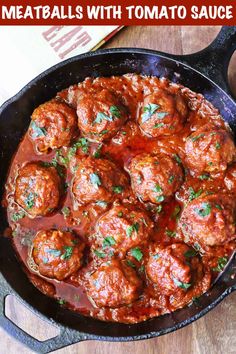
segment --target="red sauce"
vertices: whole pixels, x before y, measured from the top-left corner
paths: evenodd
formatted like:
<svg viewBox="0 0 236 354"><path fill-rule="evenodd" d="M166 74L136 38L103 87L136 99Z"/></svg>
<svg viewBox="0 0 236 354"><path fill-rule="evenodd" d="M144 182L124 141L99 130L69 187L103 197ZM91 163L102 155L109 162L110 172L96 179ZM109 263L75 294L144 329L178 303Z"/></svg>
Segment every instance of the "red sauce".
<svg viewBox="0 0 236 354"><path fill-rule="evenodd" d="M79 208L79 210L73 210L73 198L70 192L72 176L69 166L76 164L76 160L66 160L65 168L67 168L66 181L68 187L61 204L61 208L50 216L31 218L26 216L16 221L12 221L12 215L19 209L14 200L15 181L20 166L29 161L39 161L51 162L55 155L55 150L47 154L37 154L27 133L19 146L11 165L7 182L5 202L7 208L9 224L13 231L12 241L18 256L24 264L24 268L33 284L46 294L60 300L62 304L80 313L107 321L114 321L130 323L140 322L149 318L163 314L184 306L210 287L209 278L203 278L202 283L190 289L174 300L172 296L155 293L155 287L148 278L143 268L147 261L145 256L149 251L149 245L142 248L144 256L140 263L132 259L139 275L146 285L140 297L130 305L113 309L108 307L98 308L87 297L83 279L96 267L96 261L91 261L89 255L83 267L64 281L58 281L41 276L31 258L32 239L39 230L46 229L70 229L76 232L89 247L93 243L89 236L92 232L98 216L103 213L104 209L95 204ZM59 93L58 97L66 101L71 107L76 108L78 97L82 94L102 88L113 90L121 96L130 110L130 118L112 139L102 143L89 142L88 153L79 148L75 156L80 157L99 151L101 157L108 157L127 170L132 157L144 152L154 154L158 152L166 153L172 156L177 154L185 167L185 156L184 147L186 139L192 132L210 122L224 129L228 129L216 109L199 94L195 94L188 89L171 83L164 79L144 77L136 75L128 75L121 77L87 79L82 83L71 87ZM174 95L181 91L189 107L189 115L183 129L176 134L154 138L146 135L139 128L136 122L144 97L161 87ZM189 197L189 188L199 191L201 189L227 192L224 182L225 171L211 178L202 180L187 174L181 188L174 197L169 198L162 206L162 210L153 204L138 202L143 207L147 208L149 215L155 223L155 230L150 241L162 246L183 241L183 236L176 229L180 212L184 205L184 201ZM218 273L212 269L217 267L219 258L229 257L235 248L235 240L220 246L210 247L201 254L201 260L206 267L211 269L212 280ZM70 209L69 215L64 216L61 210L65 206ZM70 148L61 148L61 154L66 157Z"/></svg>

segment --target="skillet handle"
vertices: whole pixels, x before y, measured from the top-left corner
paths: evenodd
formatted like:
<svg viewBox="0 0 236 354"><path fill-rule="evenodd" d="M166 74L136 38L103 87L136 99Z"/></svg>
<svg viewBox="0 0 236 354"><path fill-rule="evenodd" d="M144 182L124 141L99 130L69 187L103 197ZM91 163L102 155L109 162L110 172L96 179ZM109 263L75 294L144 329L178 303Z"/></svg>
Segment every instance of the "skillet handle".
<svg viewBox="0 0 236 354"><path fill-rule="evenodd" d="M55 325L59 328L60 332L58 336L48 339L44 341L40 341L36 339L30 335L20 328L8 318L6 317L5 312L5 299L8 295L12 295L17 296L13 291L6 281L4 277L0 271L0 326L10 335L23 344L28 347L33 351L37 353L44 354L67 346L87 339L84 335L77 332L68 328L62 326L57 323ZM21 300L18 296L17 299Z"/></svg>
<svg viewBox="0 0 236 354"><path fill-rule="evenodd" d="M172 57L178 60L183 63L188 65L200 72L206 76L214 82L220 87L229 95L233 97L233 93L230 89L228 81L228 71L229 63L233 53L236 49L236 26L223 26L217 36L209 46L199 52L187 55L176 55Z"/></svg>

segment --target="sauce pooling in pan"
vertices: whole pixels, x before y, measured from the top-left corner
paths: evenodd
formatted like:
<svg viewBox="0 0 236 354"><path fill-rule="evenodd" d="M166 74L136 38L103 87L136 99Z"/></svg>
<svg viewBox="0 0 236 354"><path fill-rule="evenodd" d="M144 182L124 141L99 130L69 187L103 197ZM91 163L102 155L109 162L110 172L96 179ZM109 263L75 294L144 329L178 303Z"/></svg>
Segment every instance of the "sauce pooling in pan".
<svg viewBox="0 0 236 354"><path fill-rule="evenodd" d="M170 312L187 305L209 289L215 277L223 270L236 246L235 216L236 212L236 148L230 131L217 110L201 95L167 80L132 74L122 76L93 79L89 78L58 93L56 97L36 108L32 114L31 124L14 157L7 180L5 201L13 244L32 283L45 294L55 298L64 306L85 315L108 321L135 323Z"/></svg>

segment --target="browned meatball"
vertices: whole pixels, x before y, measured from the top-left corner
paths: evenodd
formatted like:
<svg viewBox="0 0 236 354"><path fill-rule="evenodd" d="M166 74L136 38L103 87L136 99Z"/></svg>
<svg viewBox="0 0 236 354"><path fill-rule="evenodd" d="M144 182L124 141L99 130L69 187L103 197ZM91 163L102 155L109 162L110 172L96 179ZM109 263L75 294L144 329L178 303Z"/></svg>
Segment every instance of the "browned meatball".
<svg viewBox="0 0 236 354"><path fill-rule="evenodd" d="M20 168L18 175L16 179L15 192L15 201L29 214L33 217L40 216L45 216L49 214L56 209L59 205L61 193L61 180L58 174L56 169L53 167L46 167L40 162L31 162Z"/></svg>
<svg viewBox="0 0 236 354"><path fill-rule="evenodd" d="M222 194L212 195L206 195L195 199L186 206L183 211L179 223L179 225L185 237L185 241L193 244L197 242L201 247L223 245L236 237L235 220L235 201L229 196Z"/></svg>
<svg viewBox="0 0 236 354"><path fill-rule="evenodd" d="M87 204L91 202L98 201L102 201L109 202L116 198L123 198L127 191L128 185L128 179L124 172L123 172L112 162L108 160L104 159L98 159L90 157L81 161L75 174L73 181L72 188L72 192L75 199L77 203L82 205Z"/></svg>
<svg viewBox="0 0 236 354"><path fill-rule="evenodd" d="M227 188L231 193L236 194L236 163L235 163L228 167L225 174L224 182Z"/></svg>
<svg viewBox="0 0 236 354"><path fill-rule="evenodd" d="M43 275L50 278L54 278L58 280L62 280L66 278L76 271L81 267L84 247L84 244L80 240L80 239L70 232L64 232L57 230L43 230L38 232L33 241L33 248L32 255L35 262L38 266L39 273Z"/></svg>
<svg viewBox="0 0 236 354"><path fill-rule="evenodd" d="M41 105L35 109L32 115L32 121L29 130L29 135L35 146L36 150L40 153L48 153L52 149L56 149L65 146L69 146L70 143L75 134L77 127L77 118L75 110L68 106L66 103L55 100L52 100Z"/></svg>
<svg viewBox="0 0 236 354"><path fill-rule="evenodd" d="M119 307L123 305L128 305L135 301L138 297L142 284L135 271L135 270L128 266L124 263L114 259L114 260L102 264L89 278L89 282L87 288L87 293L92 299L98 307L110 307L114 308Z"/></svg>
<svg viewBox="0 0 236 354"><path fill-rule="evenodd" d="M166 197L173 195L180 187L182 183L183 179L183 173L181 168L175 160L169 156L164 154L152 155L144 153L139 155L132 159L130 166L130 173L131 177L132 187L137 196L144 201L150 201L153 203L160 203L164 201Z"/></svg>
<svg viewBox="0 0 236 354"><path fill-rule="evenodd" d="M234 143L232 138L230 134L225 130L216 128L211 125L207 125L200 128L192 134L187 138L185 147L186 155L186 162L188 167L195 172L200 172L198 173L207 172L211 173L223 171L227 168L227 164L231 163L235 159L236 155L236 151Z"/></svg>
<svg viewBox="0 0 236 354"><path fill-rule="evenodd" d="M95 93L84 94L80 99L77 106L78 125L82 133L87 137L95 141L103 141L108 139L114 136L119 129L124 123L128 117L127 110L124 106L119 98L115 94L105 88L100 91Z"/></svg>
<svg viewBox="0 0 236 354"><path fill-rule="evenodd" d="M161 135L170 135L174 134L178 132L183 128L183 124L188 114L188 110L185 102L182 96L179 93L175 96L172 95L163 90L159 90L154 93L145 97L142 108L140 116L138 120L140 126L145 133L153 137L157 137Z"/></svg>
<svg viewBox="0 0 236 354"><path fill-rule="evenodd" d="M159 291L166 295L171 295L177 293L175 292L181 290L186 290L191 287L192 283L191 266L190 262L192 257L187 256L195 255L194 251L190 249L187 245L179 243L173 244L164 248L156 247L154 252L150 256L147 263L146 268L146 272L150 280L157 285Z"/></svg>
<svg viewBox="0 0 236 354"><path fill-rule="evenodd" d="M112 207L109 211L100 217L95 226L96 238L97 243L105 249L107 248L112 248L115 253L122 255L132 248L139 245L143 245L148 239L154 225L144 210L139 209L131 206L132 205L117 205Z"/></svg>

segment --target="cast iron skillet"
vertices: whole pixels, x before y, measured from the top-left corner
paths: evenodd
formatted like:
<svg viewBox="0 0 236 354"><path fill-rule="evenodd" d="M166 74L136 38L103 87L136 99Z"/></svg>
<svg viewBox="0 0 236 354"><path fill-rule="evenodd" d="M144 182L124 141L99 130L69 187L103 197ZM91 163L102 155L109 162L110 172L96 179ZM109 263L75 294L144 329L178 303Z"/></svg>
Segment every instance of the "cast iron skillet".
<svg viewBox="0 0 236 354"><path fill-rule="evenodd" d="M236 105L231 96L227 81L227 70L230 58L236 47L236 27L224 27L211 45L202 51L192 55L182 56L171 55L144 49L127 48L103 50L74 57L51 68L40 75L23 88L19 93L4 104L0 110L0 163L1 197L4 189L4 184L11 159L18 145L30 122L30 116L34 108L54 96L59 91L90 76L103 76L120 75L131 72L168 77L171 81L180 83L196 92L200 92L221 111L224 118L236 133ZM0 236L0 325L9 333L35 351L41 353L47 353L70 344L89 339L116 341L131 341L159 336L181 328L199 318L214 307L236 288L236 280L233 276L236 272L236 257L233 256L229 265L222 275L208 292L200 297L198 305L194 304L170 314L155 318L142 323L132 325L113 323L108 323L85 317L63 308L55 301L40 293L28 280L21 268L8 239ZM33 338L13 324L4 314L5 298L8 294L14 294L30 309L45 320L59 327L60 333L57 337L41 342ZM1 234L7 225L6 218L2 209L0 216L1 224Z"/></svg>

